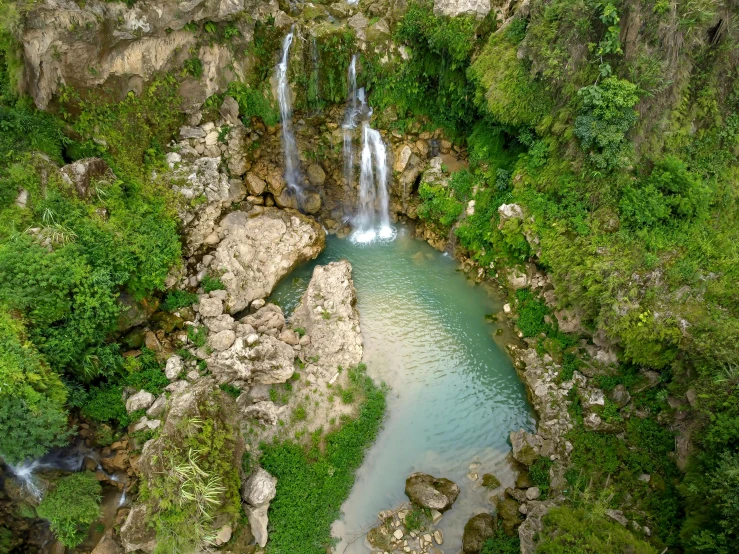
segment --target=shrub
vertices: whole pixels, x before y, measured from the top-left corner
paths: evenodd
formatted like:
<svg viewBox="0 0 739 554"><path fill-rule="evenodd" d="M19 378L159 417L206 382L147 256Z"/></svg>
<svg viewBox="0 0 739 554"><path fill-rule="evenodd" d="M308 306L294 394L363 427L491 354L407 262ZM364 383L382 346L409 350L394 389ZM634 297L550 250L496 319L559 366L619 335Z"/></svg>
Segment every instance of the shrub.
<svg viewBox="0 0 739 554"><path fill-rule="evenodd" d="M24 325L0 305L0 455L10 463L17 463L25 459L38 457L46 453L51 447L64 445L69 435L66 409L64 405L68 394L57 374L50 370L44 359L28 339Z"/></svg>
<svg viewBox="0 0 739 554"><path fill-rule="evenodd" d="M37 509L39 517L46 519L50 522L52 531L61 543L68 547L73 548L79 544L85 539L90 525L96 521L100 516L101 486L92 473L86 472L72 474L61 478L53 489L48 492Z"/></svg>
<svg viewBox="0 0 739 554"><path fill-rule="evenodd" d="M637 112L633 109L639 99L638 89L632 82L615 77L608 77L599 84L584 87L577 93L581 100L581 108L575 122L574 134L580 138L582 147L590 153L590 159L599 169L611 169L627 165L626 134L637 120Z"/></svg>
<svg viewBox="0 0 739 554"><path fill-rule="evenodd" d="M182 308L190 306L198 301L198 296L197 294L179 290L176 290L168 292L160 307L163 311L174 312Z"/></svg>
<svg viewBox="0 0 739 554"><path fill-rule="evenodd" d="M494 537L489 539L485 544L480 554L520 554L520 540L517 534L510 536L506 535L502 528L503 527L498 527Z"/></svg>
<svg viewBox="0 0 739 554"><path fill-rule="evenodd" d="M216 290L221 290L225 289L225 285L223 283L220 278L211 276L210 274L206 274L201 281L201 285L205 293L209 293Z"/></svg>

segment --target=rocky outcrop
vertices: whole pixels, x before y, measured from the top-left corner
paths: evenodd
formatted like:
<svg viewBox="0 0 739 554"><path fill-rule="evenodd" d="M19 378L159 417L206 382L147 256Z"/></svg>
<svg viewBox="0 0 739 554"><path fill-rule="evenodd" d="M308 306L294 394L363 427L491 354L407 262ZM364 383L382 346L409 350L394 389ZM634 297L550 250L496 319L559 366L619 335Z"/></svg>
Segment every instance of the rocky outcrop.
<svg viewBox="0 0 739 554"><path fill-rule="evenodd" d="M315 365L328 371L336 371L338 367L347 368L356 366L362 360L363 344L360 330L359 315L356 306L357 298L352 279L352 267L346 260L315 267L309 286L294 313L291 321L293 328L300 328L305 334L301 341L304 359L316 359Z"/></svg>
<svg viewBox="0 0 739 554"><path fill-rule="evenodd" d="M151 520L151 516L147 504L138 504L133 507L129 513L124 524L122 525L120 533L122 544L126 552L131 552L142 551L146 553L153 552L157 544L155 531L149 524Z"/></svg>
<svg viewBox="0 0 739 554"><path fill-rule="evenodd" d="M254 300L263 298L269 295L279 280L300 264L316 257L325 246L325 232L318 223L294 210L282 210L257 206L247 213L239 211L228 214L220 224L219 233L223 238L216 249L211 267L220 274L228 294L227 300L228 312L232 314L243 310Z"/></svg>
<svg viewBox="0 0 739 554"><path fill-rule="evenodd" d="M294 364L295 354L293 347L278 339L268 335L256 336L250 341L251 335L245 338L241 337L236 338L232 346L226 350L215 354L208 359L210 370L220 383L230 383L237 381L244 383L260 383L267 384L282 383L291 377L295 370Z"/></svg>
<svg viewBox="0 0 739 554"><path fill-rule="evenodd" d="M85 158L64 166L60 170L64 183L74 188L77 194L80 198L87 198L92 194L91 185L98 181L103 181L110 183L115 181L116 177L106 162L100 158Z"/></svg>
<svg viewBox="0 0 739 554"><path fill-rule="evenodd" d="M104 86L120 99L129 91L140 93L144 84L157 73L181 68L185 60L191 56L190 50L195 50L203 65L202 78L198 80L190 78L182 91L184 96L201 98L201 102L213 93L222 91L229 81L245 76L252 59L248 56L234 56L232 52L242 52L253 35L253 24L234 16L245 9L254 16L260 17L282 13L276 3L258 2L251 0L214 0L179 2L173 0L155 1L139 1L129 8L125 2L107 2L96 0L79 3L68 0L46 0L35 4L28 14L22 38L25 67L24 86L39 108L45 108L60 86L65 85L80 89ZM232 38L233 48L217 44L199 45L197 34L184 27L189 24L201 25L207 22L219 23L229 21L239 30L239 36Z"/></svg>
<svg viewBox="0 0 739 554"><path fill-rule="evenodd" d="M411 501L419 506L440 512L442 513L450 509L456 500L460 490L458 485L446 478L437 478L427 474L419 473L415 473L407 478L405 488L405 493Z"/></svg>

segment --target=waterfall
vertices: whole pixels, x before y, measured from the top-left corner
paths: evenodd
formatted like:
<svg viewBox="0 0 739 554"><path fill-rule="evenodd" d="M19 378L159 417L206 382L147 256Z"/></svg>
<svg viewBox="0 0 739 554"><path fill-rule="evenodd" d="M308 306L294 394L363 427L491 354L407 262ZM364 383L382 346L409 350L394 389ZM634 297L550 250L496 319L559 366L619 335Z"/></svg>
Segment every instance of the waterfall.
<svg viewBox="0 0 739 554"><path fill-rule="evenodd" d="M356 55L353 55L348 72L348 86L349 90L343 128L343 136L344 172L347 185L351 187L353 183L354 171L353 132L357 125L357 118L362 118L362 150L360 160L360 184L358 212L354 220L355 230L351 238L358 242L372 242L375 238L388 239L394 238L394 229L390 226L388 183L389 172L386 147L379 132L368 125L373 111L366 106L363 89L357 89L356 72Z"/></svg>
<svg viewBox="0 0 739 554"><path fill-rule="evenodd" d="M297 146L292 127L292 115L291 96L288 79L288 67L289 51L294 35L294 29L292 28L283 41L281 59L280 63L276 67L275 73L278 85L278 98L282 127L282 136L285 178L288 188L295 194L299 205L302 204L302 193L300 163Z"/></svg>
<svg viewBox="0 0 739 554"><path fill-rule="evenodd" d="M346 184L351 187L353 183L354 167L353 136L353 131L356 127L356 119L359 114L359 110L357 102L356 67L356 54L352 58L348 71L348 81L349 89L346 112L343 126L343 145L344 167L344 175Z"/></svg>
<svg viewBox="0 0 739 554"><path fill-rule="evenodd" d="M34 460L29 460L16 465L6 463L9 470L24 488L38 500L42 499L45 491L35 477L35 473L44 470L61 470L67 472L76 472L82 470L84 458L98 456L94 451L81 444L69 447L54 449L42 457Z"/></svg>

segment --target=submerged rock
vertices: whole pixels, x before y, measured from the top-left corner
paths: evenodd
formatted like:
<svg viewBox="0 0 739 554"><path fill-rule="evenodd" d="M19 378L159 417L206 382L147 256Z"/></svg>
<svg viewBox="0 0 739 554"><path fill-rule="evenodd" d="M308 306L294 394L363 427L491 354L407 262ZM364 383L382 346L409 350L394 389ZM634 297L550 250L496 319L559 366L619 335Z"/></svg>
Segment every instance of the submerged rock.
<svg viewBox="0 0 739 554"><path fill-rule="evenodd" d="M421 473L414 473L406 480L405 493L412 502L424 508L436 510L440 512L444 512L450 509L457 498L460 490L458 485L446 478L437 478L427 474Z"/></svg>
<svg viewBox="0 0 739 554"><path fill-rule="evenodd" d="M467 523L464 528L462 543L462 549L465 554L479 554L488 539L494 536L496 528L496 522L493 516L487 513L481 513L471 518Z"/></svg>

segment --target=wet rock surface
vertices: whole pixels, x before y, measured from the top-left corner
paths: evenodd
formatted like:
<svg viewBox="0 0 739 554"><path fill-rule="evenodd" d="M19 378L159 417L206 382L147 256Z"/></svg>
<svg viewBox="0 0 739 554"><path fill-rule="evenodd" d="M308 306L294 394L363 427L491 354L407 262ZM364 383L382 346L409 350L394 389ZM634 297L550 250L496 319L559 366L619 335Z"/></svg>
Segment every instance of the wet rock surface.
<svg viewBox="0 0 739 554"><path fill-rule="evenodd" d="M445 478L439 478L423 473L414 473L406 479L405 492L406 496L415 504L424 508L436 510L442 513L450 509L456 500L459 493L459 486Z"/></svg>

